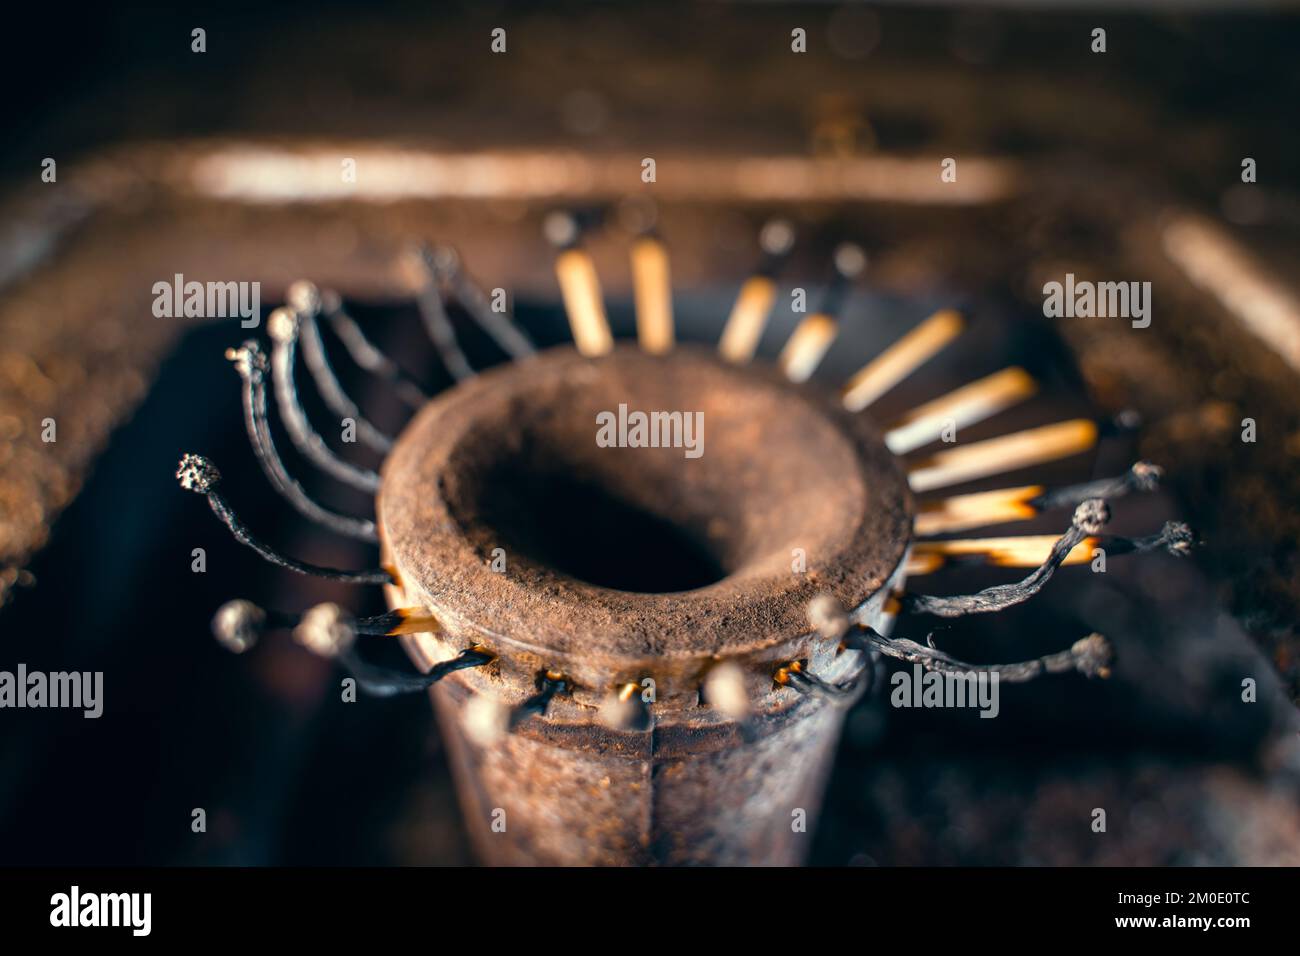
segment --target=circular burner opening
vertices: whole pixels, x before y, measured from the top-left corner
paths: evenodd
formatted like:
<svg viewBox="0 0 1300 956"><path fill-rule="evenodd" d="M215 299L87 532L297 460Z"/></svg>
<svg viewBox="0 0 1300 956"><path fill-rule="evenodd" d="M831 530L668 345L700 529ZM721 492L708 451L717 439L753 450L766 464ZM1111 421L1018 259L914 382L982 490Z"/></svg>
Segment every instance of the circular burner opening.
<svg viewBox="0 0 1300 956"><path fill-rule="evenodd" d="M792 386L769 366L729 366L704 349L682 347L661 358L621 345L609 355L590 360L564 348L485 373L437 398L407 427L385 466L379 508L386 552L402 579L407 601L431 607L452 630L467 628L558 649L570 645L641 654L767 641L805 629L804 606L814 594L827 590L852 607L874 592L897 567L907 543L908 504L902 472L866 418L845 413L835 397L809 385ZM672 416L638 434L636 414Z"/></svg>
<svg viewBox="0 0 1300 956"><path fill-rule="evenodd" d="M639 593L674 593L704 588L736 575L793 574L802 554L826 552L837 537L859 520L866 492L852 442L814 406L793 398L785 388L712 366L706 376L698 364L647 359L633 364L626 357L621 365L594 365L601 373L565 376L535 402L502 404L495 413L483 409L444 471L442 487L451 513L467 539L504 550L509 559L541 571L616 590Z"/></svg>
<svg viewBox="0 0 1300 956"><path fill-rule="evenodd" d="M729 572L724 556L711 547L705 528L683 516L667 517L639 506L598 477L530 462L526 468L516 461L505 461L485 475L481 491L483 520L499 534L502 548L535 564L595 585L630 592L653 593L678 592L704 587L726 578Z"/></svg>

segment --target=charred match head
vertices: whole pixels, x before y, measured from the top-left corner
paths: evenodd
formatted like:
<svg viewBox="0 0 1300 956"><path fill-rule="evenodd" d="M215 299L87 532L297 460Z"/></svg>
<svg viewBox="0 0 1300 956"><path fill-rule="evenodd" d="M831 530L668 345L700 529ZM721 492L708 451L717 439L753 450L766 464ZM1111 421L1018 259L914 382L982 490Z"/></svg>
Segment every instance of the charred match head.
<svg viewBox="0 0 1300 956"><path fill-rule="evenodd" d="M207 494L217 487L221 479L220 472L213 463L201 455L186 453L181 458L175 475L182 488L200 494Z"/></svg>
<svg viewBox="0 0 1300 956"><path fill-rule="evenodd" d="M235 653L242 653L255 645L261 637L267 623L267 611L247 600L236 599L227 602L220 607L212 619L212 627L213 635L222 646Z"/></svg>

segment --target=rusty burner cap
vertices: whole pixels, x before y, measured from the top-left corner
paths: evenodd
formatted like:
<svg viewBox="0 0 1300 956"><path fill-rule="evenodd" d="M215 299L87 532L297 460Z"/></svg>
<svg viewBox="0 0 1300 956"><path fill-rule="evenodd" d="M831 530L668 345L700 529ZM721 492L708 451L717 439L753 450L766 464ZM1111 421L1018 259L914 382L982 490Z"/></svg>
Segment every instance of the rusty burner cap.
<svg viewBox="0 0 1300 956"><path fill-rule="evenodd" d="M805 611L813 596L827 591L847 608L879 608L908 548L912 506L904 472L866 416L848 414L832 394L813 385L792 385L769 365L726 365L707 350L684 346L661 358L622 344L605 356L590 359L565 346L485 372L432 400L406 427L384 465L378 511L386 560L400 579L389 600L428 608L443 624L441 657L482 641L522 683L541 669L561 669L594 704L616 683L654 676L660 698L694 696L711 665L734 659L761 676L782 660L805 656L813 640ZM702 455L688 458L686 448L600 447L597 414L619 415L620 404L631 412L703 413ZM802 553L806 571L794 571Z"/></svg>

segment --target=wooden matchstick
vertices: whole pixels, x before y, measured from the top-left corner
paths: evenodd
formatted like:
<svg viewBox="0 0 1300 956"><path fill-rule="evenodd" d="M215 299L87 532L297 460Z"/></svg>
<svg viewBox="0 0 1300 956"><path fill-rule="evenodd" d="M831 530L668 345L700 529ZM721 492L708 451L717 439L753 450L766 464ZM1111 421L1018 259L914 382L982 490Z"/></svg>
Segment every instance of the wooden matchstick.
<svg viewBox="0 0 1300 956"><path fill-rule="evenodd" d="M956 429L980 422L1032 395L1038 389L1035 380L1021 368L1009 367L957 389L907 412L885 435L886 445L896 454L902 455L939 439L946 428Z"/></svg>
<svg viewBox="0 0 1300 956"><path fill-rule="evenodd" d="M570 325L578 351L587 356L598 356L608 353L613 347L613 340L605 313L599 280L592 259L587 251L577 246L560 251L556 260L556 271Z"/></svg>
<svg viewBox="0 0 1300 956"><path fill-rule="evenodd" d="M1070 456L1087 450L1095 445L1098 438L1098 429L1095 423L1086 419L1074 419L1005 435L939 452L915 464L909 471L909 482L914 492L922 492Z"/></svg>
<svg viewBox="0 0 1300 956"><path fill-rule="evenodd" d="M725 360L742 365L752 360L775 300L776 285L771 277L764 275L754 275L745 281L738 295L719 342L719 352Z"/></svg>
<svg viewBox="0 0 1300 956"><path fill-rule="evenodd" d="M931 573L947 565L954 559L975 559L990 566L1009 568L1031 568L1039 566L1047 559L1060 536L1049 534L937 541L919 541L915 543L907 564L908 578ZM1069 552L1062 564L1069 565L1085 563L1091 559L1093 550L1100 541L1097 537L1091 536L1084 539Z"/></svg>
<svg viewBox="0 0 1300 956"><path fill-rule="evenodd" d="M806 317L796 328L780 354L778 363L789 380L796 383L806 382L820 363L838 332L838 322L826 313L815 313Z"/></svg>
<svg viewBox="0 0 1300 956"><path fill-rule="evenodd" d="M920 504L914 523L914 533L921 537L1031 518L1040 511L1028 502L1044 492L1043 486L1031 485L950 497Z"/></svg>
<svg viewBox="0 0 1300 956"><path fill-rule="evenodd" d="M801 384L810 378L824 357L839 330L838 315L843 302L849 293L852 283L866 267L867 258L861 247L854 243L846 242L838 245L833 258L834 276L824 294L821 306L799 324L784 347L777 361L789 380Z"/></svg>
<svg viewBox="0 0 1300 956"><path fill-rule="evenodd" d="M940 310L908 333L857 372L844 386L843 403L850 411L859 411L867 407L940 351L962 331L965 322L959 314L951 310Z"/></svg>
<svg viewBox="0 0 1300 956"><path fill-rule="evenodd" d="M391 625L381 632L385 635L394 636L422 633L435 633L442 630L441 622L424 608L400 608L388 613L391 618Z"/></svg>
<svg viewBox="0 0 1300 956"><path fill-rule="evenodd" d="M725 360L738 364L748 363L754 356L774 303L776 294L774 277L793 246L795 234L792 225L785 220L775 219L766 223L760 231L758 242L764 256L755 272L742 286L719 341L719 352Z"/></svg>
<svg viewBox="0 0 1300 956"><path fill-rule="evenodd" d="M674 346L674 326L669 258L665 244L656 237L647 235L636 239L631 250L631 262L633 275L638 337L642 349L653 354L661 354L671 351Z"/></svg>

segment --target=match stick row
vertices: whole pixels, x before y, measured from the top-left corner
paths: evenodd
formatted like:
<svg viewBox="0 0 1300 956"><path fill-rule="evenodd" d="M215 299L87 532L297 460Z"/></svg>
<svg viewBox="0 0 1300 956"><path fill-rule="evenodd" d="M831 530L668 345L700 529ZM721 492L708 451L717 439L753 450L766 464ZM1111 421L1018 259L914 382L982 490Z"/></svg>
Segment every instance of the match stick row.
<svg viewBox="0 0 1300 956"><path fill-rule="evenodd" d="M1098 442L1098 426L1086 419L1073 419L937 451L909 466L909 485L918 494L1086 452ZM894 454L905 455L984 420L1036 394L1038 384L1024 369L1010 366L905 412L885 434L886 444ZM964 331L966 321L954 310L942 310L931 315L851 376L841 392L844 407L862 412L938 354ZM790 227L777 222L763 230L763 263L742 285L717 346L723 360L742 365L753 359L776 298L775 272L793 242ZM596 270L590 254L578 244L575 226L557 255L556 271L577 349L584 355L599 356L611 350L613 343ZM651 354L667 354L675 345L669 256L663 241L647 233L633 242L631 257L639 344ZM1037 513L1027 501L1043 491L1038 485L954 497L923 506L916 522L916 534L927 535L1027 518ZM792 333L777 361L789 381L804 382L814 374L838 334L839 323L831 304L807 316ZM866 260L858 250L854 256L837 252L837 282L841 287L859 272Z"/></svg>

